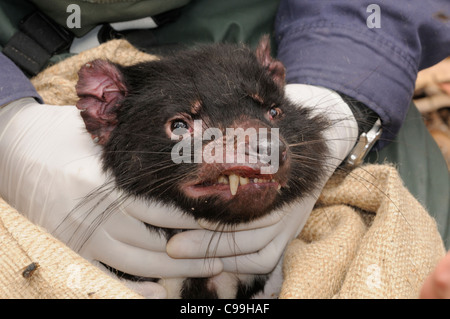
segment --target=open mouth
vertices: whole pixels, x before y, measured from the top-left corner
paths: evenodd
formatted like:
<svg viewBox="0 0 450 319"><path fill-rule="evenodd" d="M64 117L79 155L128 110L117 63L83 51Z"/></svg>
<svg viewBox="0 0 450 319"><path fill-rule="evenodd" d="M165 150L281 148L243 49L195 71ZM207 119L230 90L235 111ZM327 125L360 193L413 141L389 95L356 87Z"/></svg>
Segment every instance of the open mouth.
<svg viewBox="0 0 450 319"><path fill-rule="evenodd" d="M187 194L193 197L198 197L208 195L221 194L227 197L232 197L241 192L252 191L261 191L270 189L274 189L279 191L282 187L282 183L277 180L275 176L266 174L260 174L259 171L247 168L234 168L229 170L222 172L217 176L213 178L198 182L185 188Z"/></svg>
<svg viewBox="0 0 450 319"><path fill-rule="evenodd" d="M203 183L196 186L201 187L219 185L223 184L228 185L231 195L235 196L239 188L248 184L255 184L260 185L272 183L273 184L277 184L277 189L281 189L281 184L277 183L275 179L268 179L260 177L260 178L254 177L256 178L250 178L233 174L229 175L220 175L215 182L211 182ZM265 175L260 175L263 176Z"/></svg>

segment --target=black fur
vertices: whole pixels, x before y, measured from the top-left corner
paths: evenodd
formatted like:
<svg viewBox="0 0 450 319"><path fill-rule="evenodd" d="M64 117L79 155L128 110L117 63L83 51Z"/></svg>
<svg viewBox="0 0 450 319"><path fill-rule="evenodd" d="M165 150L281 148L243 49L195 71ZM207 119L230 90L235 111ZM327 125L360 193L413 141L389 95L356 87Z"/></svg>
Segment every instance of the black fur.
<svg viewBox="0 0 450 319"><path fill-rule="evenodd" d="M264 275L260 275L258 276L254 276L253 280L249 283L245 283L239 282L236 297L236 299L249 299L251 298L261 291L263 291L265 285L268 278L268 276Z"/></svg>
<svg viewBox="0 0 450 319"><path fill-rule="evenodd" d="M184 281L181 293L181 298L186 299L217 299L218 297L217 293L213 290L209 289L207 285L209 279L203 278L189 278Z"/></svg>

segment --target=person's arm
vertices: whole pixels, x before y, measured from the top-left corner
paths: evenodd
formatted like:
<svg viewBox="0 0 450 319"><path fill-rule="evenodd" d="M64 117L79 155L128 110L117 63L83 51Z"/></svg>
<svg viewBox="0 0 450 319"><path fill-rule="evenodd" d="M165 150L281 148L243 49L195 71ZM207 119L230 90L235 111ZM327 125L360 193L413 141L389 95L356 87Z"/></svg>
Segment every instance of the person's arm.
<svg viewBox="0 0 450 319"><path fill-rule="evenodd" d="M5 105L21 98L28 97L35 98L38 102L43 103L42 99L26 76L19 70L15 64L2 53L0 51L0 106Z"/></svg>
<svg viewBox="0 0 450 319"><path fill-rule="evenodd" d="M381 119L383 127L383 134L378 144L381 147L394 139L405 117L413 92L418 70L431 66L450 55L450 2L446 0L436 0L430 1L412 0L407 2L397 1L378 1L379 11L370 6L374 1L350 1L344 0L322 1L298 0L281 0L276 22L276 39L278 43L278 58L286 65L288 83L301 83L325 87L347 95L361 102L377 113Z"/></svg>

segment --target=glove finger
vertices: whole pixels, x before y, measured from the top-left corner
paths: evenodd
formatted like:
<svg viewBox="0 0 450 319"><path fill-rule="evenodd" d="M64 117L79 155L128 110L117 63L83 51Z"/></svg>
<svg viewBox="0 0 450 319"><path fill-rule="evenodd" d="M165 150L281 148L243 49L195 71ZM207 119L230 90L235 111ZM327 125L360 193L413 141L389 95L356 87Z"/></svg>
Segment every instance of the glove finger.
<svg viewBox="0 0 450 319"><path fill-rule="evenodd" d="M96 260L123 272L133 275L154 278L192 277L208 277L219 273L223 270L222 262L218 258L200 259L174 259L170 257L165 253L149 251L138 247L131 246L113 239L108 239L108 245L103 249L95 251L95 254L85 253L91 255L91 259Z"/></svg>
<svg viewBox="0 0 450 319"><path fill-rule="evenodd" d="M285 215L283 211L275 211L268 215L253 221L247 223L243 223L235 225L222 225L218 222L212 222L202 219L198 220L198 224L203 228L210 230L215 230L219 229L223 232L230 232L248 230L262 228L270 226L275 224L279 222L283 217Z"/></svg>
<svg viewBox="0 0 450 319"><path fill-rule="evenodd" d="M222 232L221 226L217 226L219 231L196 230L183 232L175 235L169 241L166 248L169 255L175 258L202 258L206 256L223 257L232 257L237 255L250 254L257 252L261 250L276 238L278 238L275 242L283 246L278 249L283 250L288 240L295 237L306 222L315 200L314 196L310 196L302 201L286 206L283 210L277 211L274 215L283 217L274 224L266 227L243 231L227 232Z"/></svg>
<svg viewBox="0 0 450 319"><path fill-rule="evenodd" d="M250 254L234 257L221 258L225 271L249 274L265 274L271 272L277 264L289 242L297 236L305 224L308 218L315 201L315 196L310 196L302 201L294 204L289 209L289 213L277 224L276 233L271 241L260 250Z"/></svg>
<svg viewBox="0 0 450 319"><path fill-rule="evenodd" d="M104 222L100 227L106 230L111 237L120 242L136 247L151 251L160 252L165 252L167 240L164 235L156 230L148 228L144 223L127 214L121 210L117 211Z"/></svg>
<svg viewBox="0 0 450 319"><path fill-rule="evenodd" d="M125 204L127 213L139 220L151 225L164 228L185 229L199 229L200 227L193 217L182 212L174 207L133 198L130 198Z"/></svg>
<svg viewBox="0 0 450 319"><path fill-rule="evenodd" d="M222 258L223 267L224 271L228 272L244 274L266 274L270 273L274 269L281 257L285 249L281 249L274 240L264 247L265 248L260 251L256 253L239 256L232 257Z"/></svg>
<svg viewBox="0 0 450 319"><path fill-rule="evenodd" d="M279 225L277 224L261 229L252 230L237 232L217 232L202 230L197 230L187 231L174 235L169 241L166 248L169 255L175 258L192 258L217 257L225 257L253 253L260 250L273 240L279 231Z"/></svg>

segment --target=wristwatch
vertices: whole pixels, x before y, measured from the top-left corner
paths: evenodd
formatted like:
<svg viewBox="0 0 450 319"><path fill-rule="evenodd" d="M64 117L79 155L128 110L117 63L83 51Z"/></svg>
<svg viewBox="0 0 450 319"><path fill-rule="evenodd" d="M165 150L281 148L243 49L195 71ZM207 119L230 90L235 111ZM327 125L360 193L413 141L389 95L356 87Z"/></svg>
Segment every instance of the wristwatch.
<svg viewBox="0 0 450 319"><path fill-rule="evenodd" d="M348 167L355 167L361 164L369 152L380 137L382 133L381 121L377 113L372 110L363 103L341 92L337 92L350 108L358 124L358 131L359 137L356 144L342 164Z"/></svg>
<svg viewBox="0 0 450 319"><path fill-rule="evenodd" d="M346 165L351 166L357 166L361 164L378 139L379 139L382 133L381 120L378 118L374 125L368 132L364 132L360 134L359 138L356 144L352 150L349 154L345 162Z"/></svg>

